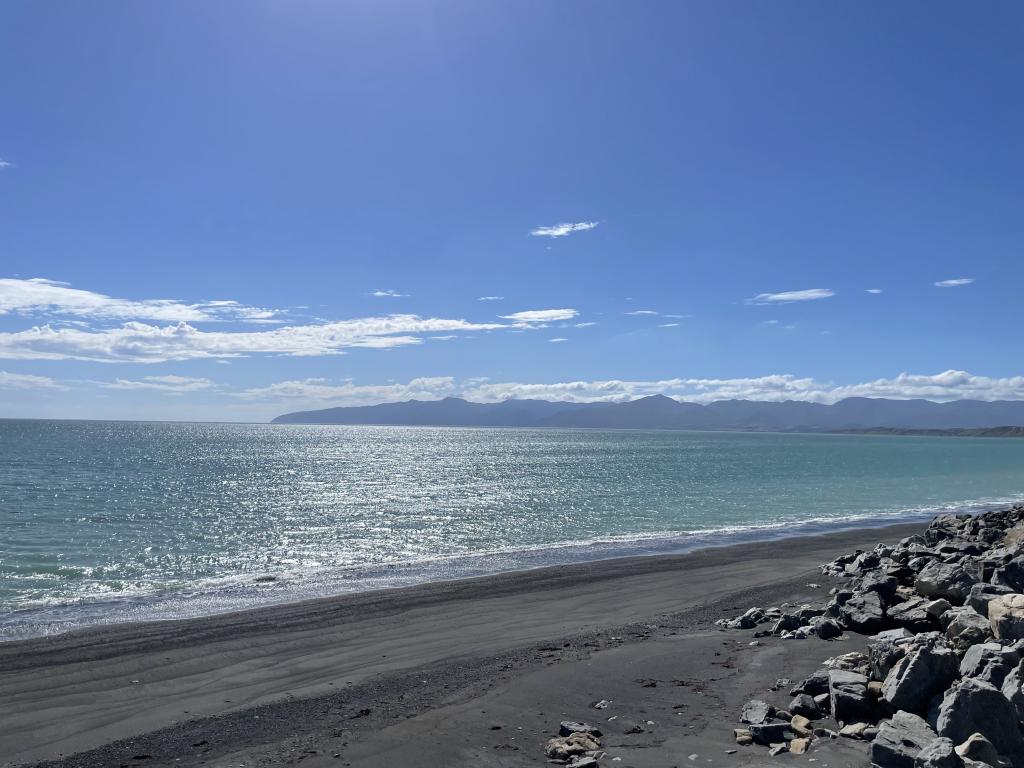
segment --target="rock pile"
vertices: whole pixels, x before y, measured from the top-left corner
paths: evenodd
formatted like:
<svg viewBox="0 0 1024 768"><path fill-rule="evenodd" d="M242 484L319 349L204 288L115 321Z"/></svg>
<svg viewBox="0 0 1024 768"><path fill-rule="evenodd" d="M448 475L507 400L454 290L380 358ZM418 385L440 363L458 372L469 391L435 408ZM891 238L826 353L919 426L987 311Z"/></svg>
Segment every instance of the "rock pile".
<svg viewBox="0 0 1024 768"><path fill-rule="evenodd" d="M848 581L832 590L827 604L754 608L733 619L720 622L725 628L763 628L755 636L832 639L848 631L872 636L867 654L854 653L836 657L790 691L793 698L785 711L755 699L744 707L735 735L737 743L769 746L771 754L806 751L817 739L844 737L870 740L871 763L882 768L1024 768L1024 506L977 515L939 516L919 535L838 558L822 567L822 573ZM813 722L829 715L838 722L838 732L815 726Z"/></svg>
<svg viewBox="0 0 1024 768"><path fill-rule="evenodd" d="M598 728L587 723L568 721L564 721L560 723L559 736L551 739L546 744L545 753L552 761L566 765L570 768L591 768L598 765L597 759L600 754L602 732Z"/></svg>

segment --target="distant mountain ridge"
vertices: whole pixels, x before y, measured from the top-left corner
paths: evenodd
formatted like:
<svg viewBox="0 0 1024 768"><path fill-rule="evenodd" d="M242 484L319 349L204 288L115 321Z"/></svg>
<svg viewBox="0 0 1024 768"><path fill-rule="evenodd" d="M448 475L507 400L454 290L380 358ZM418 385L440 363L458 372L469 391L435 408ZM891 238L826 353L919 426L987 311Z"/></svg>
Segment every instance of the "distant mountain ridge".
<svg viewBox="0 0 1024 768"><path fill-rule="evenodd" d="M802 401L769 401L721 400L706 405L678 401L663 395L654 395L624 402L579 403L513 399L495 403L478 403L455 397L432 401L413 400L368 406L342 407L282 414L271 421L280 424L320 424L422 426L543 427L642 429L684 429L770 431L838 431L882 428L904 430L943 430L1024 427L1024 401L990 401L963 400L941 403L922 399L906 400L853 397L829 405Z"/></svg>

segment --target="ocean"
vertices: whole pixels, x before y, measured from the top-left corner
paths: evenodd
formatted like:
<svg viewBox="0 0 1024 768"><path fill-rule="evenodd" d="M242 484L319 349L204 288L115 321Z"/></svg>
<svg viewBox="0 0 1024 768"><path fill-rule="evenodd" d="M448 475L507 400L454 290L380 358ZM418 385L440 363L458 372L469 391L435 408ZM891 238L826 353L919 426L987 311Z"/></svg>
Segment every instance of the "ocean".
<svg viewBox="0 0 1024 768"><path fill-rule="evenodd" d="M680 552L723 544L925 519L940 512L981 511L1024 499L1024 439L695 432L432 428L31 421L0 421L0 641L34 637L97 624L190 617L340 593L620 556Z"/></svg>

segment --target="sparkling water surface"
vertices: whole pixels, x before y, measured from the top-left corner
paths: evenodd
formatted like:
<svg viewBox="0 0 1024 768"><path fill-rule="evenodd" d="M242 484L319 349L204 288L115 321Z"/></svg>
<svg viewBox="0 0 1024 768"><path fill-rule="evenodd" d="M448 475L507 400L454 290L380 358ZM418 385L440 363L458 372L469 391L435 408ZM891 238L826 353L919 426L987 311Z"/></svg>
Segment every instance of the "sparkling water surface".
<svg viewBox="0 0 1024 768"><path fill-rule="evenodd" d="M329 594L623 555L686 551L703 546L923 518L939 511L980 510L1024 498L1024 439L678 432L16 421L0 421L0 640L30 637L98 623L193 616Z"/></svg>

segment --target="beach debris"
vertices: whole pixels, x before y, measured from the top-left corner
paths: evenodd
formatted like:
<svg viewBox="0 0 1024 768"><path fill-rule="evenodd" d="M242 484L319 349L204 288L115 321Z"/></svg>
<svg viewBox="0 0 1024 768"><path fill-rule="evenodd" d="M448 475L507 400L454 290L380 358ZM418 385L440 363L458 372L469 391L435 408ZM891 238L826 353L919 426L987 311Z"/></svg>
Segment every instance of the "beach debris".
<svg viewBox="0 0 1024 768"><path fill-rule="evenodd" d="M556 737L549 740L545 747L545 754L550 758L564 760L594 752L600 749L601 744L598 738L588 733L573 733L564 737Z"/></svg>
<svg viewBox="0 0 1024 768"><path fill-rule="evenodd" d="M592 705L593 708L599 710L607 709L611 702L603 699L596 702Z"/></svg>
<svg viewBox="0 0 1024 768"><path fill-rule="evenodd" d="M746 728L736 728L734 731L734 737L737 744L742 745L749 745L753 743L753 738L750 730Z"/></svg>
<svg viewBox="0 0 1024 768"><path fill-rule="evenodd" d="M595 726L585 722L569 721L561 721L560 726L559 735L565 737L569 736L576 733L581 733L590 735L598 738L602 736L600 729Z"/></svg>

